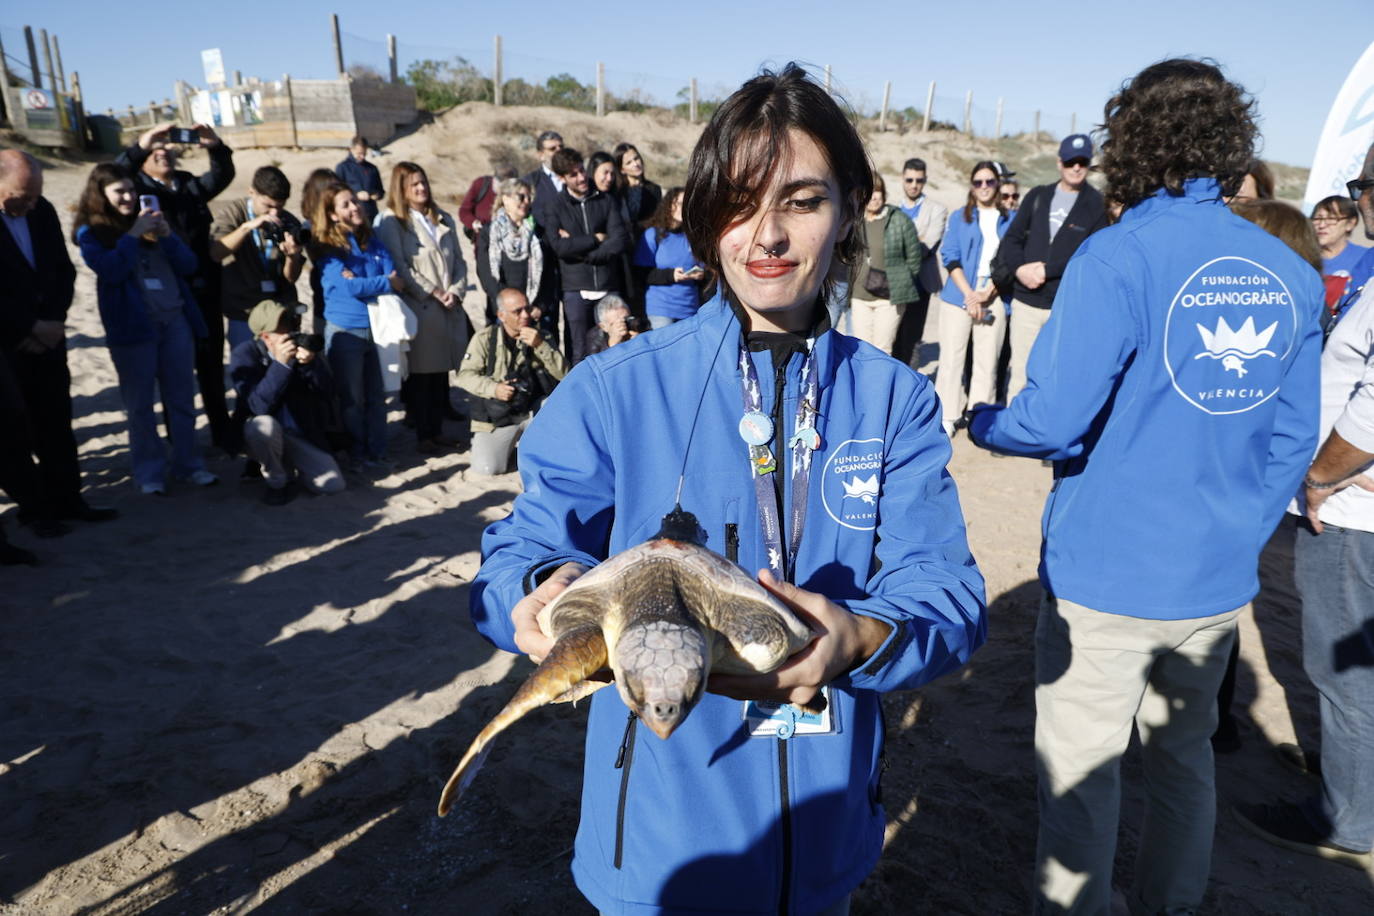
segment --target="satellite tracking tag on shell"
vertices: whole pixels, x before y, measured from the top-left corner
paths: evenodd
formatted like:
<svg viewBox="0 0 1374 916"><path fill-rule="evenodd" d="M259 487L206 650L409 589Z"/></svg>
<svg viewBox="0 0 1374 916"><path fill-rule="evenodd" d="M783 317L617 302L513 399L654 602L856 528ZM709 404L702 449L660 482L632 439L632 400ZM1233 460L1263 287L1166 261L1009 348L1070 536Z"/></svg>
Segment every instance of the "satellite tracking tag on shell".
<svg viewBox="0 0 1374 916"><path fill-rule="evenodd" d="M1352 69L1339 92L1328 114L1314 158L1304 198L1304 212L1310 212L1320 200L1332 195L1346 196L1346 181L1358 177L1368 149L1374 142L1374 43L1371 43Z"/></svg>

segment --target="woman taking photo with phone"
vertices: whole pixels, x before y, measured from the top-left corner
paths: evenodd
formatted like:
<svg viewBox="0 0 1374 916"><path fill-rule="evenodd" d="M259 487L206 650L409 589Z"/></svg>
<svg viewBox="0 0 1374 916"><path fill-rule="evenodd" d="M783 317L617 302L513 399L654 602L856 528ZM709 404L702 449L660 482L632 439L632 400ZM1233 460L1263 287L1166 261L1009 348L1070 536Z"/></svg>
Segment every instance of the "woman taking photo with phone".
<svg viewBox="0 0 1374 916"><path fill-rule="evenodd" d="M435 455L459 443L442 435L442 423L448 402L448 372L459 369L468 340L466 317L461 307L468 272L458 244L456 222L434 202L425 170L413 162L402 162L393 167L385 211L378 217L376 233L388 252L404 285L401 294L417 318L417 330L407 354L409 395L407 405L414 419L418 452Z"/></svg>
<svg viewBox="0 0 1374 916"><path fill-rule="evenodd" d="M828 93L795 65L751 79L715 111L691 158L683 209L685 233L698 260L721 275L721 293L691 318L625 342L578 365L554 391L520 442L523 489L508 517L487 528L483 563L471 593L474 621L494 644L541 659L553 646L535 622L538 610L590 567L654 535L675 505L692 514L706 545L751 571L818 634L808 646L770 675L713 676L687 706L655 706L653 717L680 717L669 740L661 740L609 689L593 694L587 732L581 821L571 868L578 887L602 913L646 909L645 900L664 911L838 914L881 854L885 820L877 789L882 755L881 692L915 687L961 665L985 637L983 582L969 553L934 394L923 376L830 330L823 299L834 258L853 264L863 246L858 220L871 191L870 165L854 126ZM818 706L822 694L829 714L798 723L799 704Z"/></svg>
<svg viewBox="0 0 1374 916"><path fill-rule="evenodd" d="M126 410L134 484L146 495L165 495L169 470L173 479L204 487L216 483L218 478L205 468L195 437L194 376L195 338L206 336L206 328L189 283L199 266L195 254L173 231L151 195L139 200L131 174L120 165L105 163L94 167L77 206L73 235L85 262L96 273L98 307ZM170 465L157 426L154 408L160 392L173 447Z"/></svg>
<svg viewBox="0 0 1374 916"><path fill-rule="evenodd" d="M316 213L312 215L312 256L319 264L324 303L326 355L337 384L343 423L350 436L351 470L388 471L392 466L386 458L386 416L385 393L378 350L371 332L368 302L385 293L401 293L405 287L386 248L372 232L352 191L338 180L321 190Z"/></svg>
<svg viewBox="0 0 1374 916"><path fill-rule="evenodd" d="M950 215L940 251L949 276L941 293L942 305L939 318L939 361L935 386L944 412L943 425L946 433L952 436L966 405L996 403L997 366L1007 325L1006 301L991 280L991 265L1010 220L1008 210L1001 207L998 196L1001 183L995 163L983 160L973 167L966 206ZM973 347L973 364L967 398L962 384L971 335Z"/></svg>
<svg viewBox="0 0 1374 916"><path fill-rule="evenodd" d="M673 187L663 198L658 210L638 241L634 257L635 265L645 271L646 284L645 309L651 329L659 329L695 314L701 304L701 294L707 274L695 257L682 227L683 187Z"/></svg>

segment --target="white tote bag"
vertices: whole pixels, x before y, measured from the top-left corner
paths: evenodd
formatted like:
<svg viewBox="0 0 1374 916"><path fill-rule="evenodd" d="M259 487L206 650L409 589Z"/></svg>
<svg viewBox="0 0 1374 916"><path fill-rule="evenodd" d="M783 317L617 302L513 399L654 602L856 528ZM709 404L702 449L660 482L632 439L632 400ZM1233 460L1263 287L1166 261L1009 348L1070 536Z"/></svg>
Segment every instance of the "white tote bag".
<svg viewBox="0 0 1374 916"><path fill-rule="evenodd" d="M378 351L385 391L391 393L399 391L402 381L408 376L407 355L411 341L417 332L417 318L398 294L383 294L368 302L368 312L372 336Z"/></svg>

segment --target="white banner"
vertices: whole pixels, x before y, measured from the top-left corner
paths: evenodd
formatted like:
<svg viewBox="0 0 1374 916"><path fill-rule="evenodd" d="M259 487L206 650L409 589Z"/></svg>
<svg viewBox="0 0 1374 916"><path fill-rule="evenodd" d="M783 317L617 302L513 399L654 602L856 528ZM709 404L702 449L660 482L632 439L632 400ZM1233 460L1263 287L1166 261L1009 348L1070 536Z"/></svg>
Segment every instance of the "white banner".
<svg viewBox="0 0 1374 916"><path fill-rule="evenodd" d="M1311 168L1304 201L1304 211L1310 213L1317 202L1331 195L1347 195L1345 182L1359 176L1368 149L1374 141L1374 44L1371 44L1352 69L1328 114Z"/></svg>
<svg viewBox="0 0 1374 916"><path fill-rule="evenodd" d="M212 89L224 86L226 81L221 48L203 50L201 54L204 73L207 85Z"/></svg>

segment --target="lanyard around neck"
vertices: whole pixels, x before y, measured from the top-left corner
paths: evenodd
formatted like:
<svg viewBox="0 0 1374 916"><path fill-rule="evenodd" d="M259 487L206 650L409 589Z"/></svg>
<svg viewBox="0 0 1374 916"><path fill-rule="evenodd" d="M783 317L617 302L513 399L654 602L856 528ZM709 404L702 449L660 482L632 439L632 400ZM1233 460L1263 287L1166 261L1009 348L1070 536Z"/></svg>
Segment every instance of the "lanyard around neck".
<svg viewBox="0 0 1374 916"><path fill-rule="evenodd" d="M270 239L264 241L258 228L254 228L252 232L253 239L264 267L270 270L273 253L276 243ZM247 213L249 221L253 220L255 216L251 198L247 202Z"/></svg>
<svg viewBox="0 0 1374 916"><path fill-rule="evenodd" d="M808 342L807 352L801 366L801 399L794 419L793 433L784 446L790 450L791 509L788 541L785 554L773 476L778 470L771 444L778 434L771 417L764 413L758 376L747 348L742 340L739 350L739 362L744 410L739 426L740 436L748 446L750 471L755 487L756 501L770 569L781 579L790 580L795 570L795 563L805 523L812 456L822 443L817 428L818 382L813 339ZM775 405L780 417L781 406Z"/></svg>

